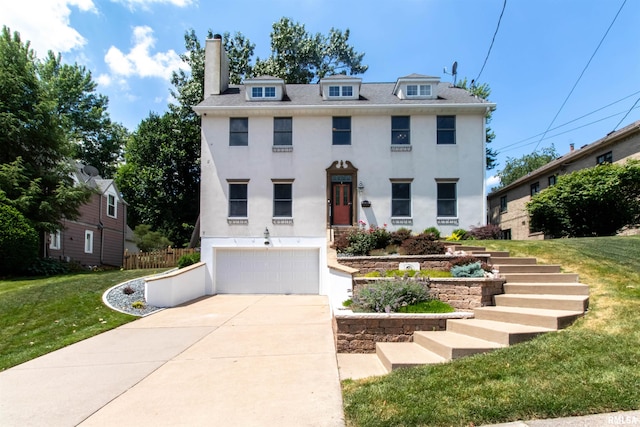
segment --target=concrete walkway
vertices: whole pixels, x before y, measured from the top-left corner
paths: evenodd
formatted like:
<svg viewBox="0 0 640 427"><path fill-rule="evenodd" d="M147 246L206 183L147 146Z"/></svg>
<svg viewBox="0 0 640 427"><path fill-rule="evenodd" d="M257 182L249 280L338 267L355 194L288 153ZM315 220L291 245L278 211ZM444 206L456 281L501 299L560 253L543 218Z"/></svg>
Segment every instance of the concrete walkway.
<svg viewBox="0 0 640 427"><path fill-rule="evenodd" d="M5 426L289 426L344 426L340 386L327 297L317 296L217 295L178 308L168 309L36 359L0 373L0 425Z"/></svg>

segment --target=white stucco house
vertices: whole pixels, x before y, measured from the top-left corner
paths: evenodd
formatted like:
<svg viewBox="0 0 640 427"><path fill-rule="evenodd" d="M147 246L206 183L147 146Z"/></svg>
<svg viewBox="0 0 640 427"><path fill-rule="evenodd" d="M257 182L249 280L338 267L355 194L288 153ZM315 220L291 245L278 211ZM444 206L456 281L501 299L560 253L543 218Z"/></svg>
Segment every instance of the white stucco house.
<svg viewBox="0 0 640 427"><path fill-rule="evenodd" d="M328 267L326 250L334 227L358 225L361 220L368 225L386 226L390 231L403 227L419 232L430 226L437 226L443 234L450 234L453 229L486 224L485 171L485 116L495 105L431 76L412 74L390 83L365 83L360 78L342 75L328 77L315 84L287 84L281 79L267 76L250 79L239 85L229 85L228 64L220 37L206 41L205 99L194 108L202 121L201 166L201 257L207 267L206 290L207 294L230 293L332 294L332 288L346 276Z"/></svg>

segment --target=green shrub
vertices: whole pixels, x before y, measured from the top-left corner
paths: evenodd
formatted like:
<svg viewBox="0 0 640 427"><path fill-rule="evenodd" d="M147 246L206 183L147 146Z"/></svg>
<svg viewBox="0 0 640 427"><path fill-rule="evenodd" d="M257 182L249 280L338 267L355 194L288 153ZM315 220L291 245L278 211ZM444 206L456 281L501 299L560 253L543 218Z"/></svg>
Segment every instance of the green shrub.
<svg viewBox="0 0 640 427"><path fill-rule="evenodd" d="M433 234L423 234L425 233L410 237L403 242L401 247L406 255L420 255L441 254L445 254L445 248L443 243L436 240Z"/></svg>
<svg viewBox="0 0 640 427"><path fill-rule="evenodd" d="M37 258L39 239L36 231L25 217L15 208L6 204L0 203L0 275L9 274L23 273Z"/></svg>
<svg viewBox="0 0 640 427"><path fill-rule="evenodd" d="M380 277L383 275L378 271L372 271L367 273L363 276L366 277L372 278L375 277Z"/></svg>
<svg viewBox="0 0 640 427"><path fill-rule="evenodd" d="M132 303L132 308L139 309L143 309L146 307L145 302L141 301L136 301Z"/></svg>
<svg viewBox="0 0 640 427"><path fill-rule="evenodd" d="M428 234L430 233L434 234L436 240L440 239L441 235L439 230L435 227L434 228L433 226L428 228L423 231L424 234Z"/></svg>
<svg viewBox="0 0 640 427"><path fill-rule="evenodd" d="M177 264L179 269L183 268L196 263L200 262L200 254L199 252L195 252L190 254L186 254L180 257Z"/></svg>
<svg viewBox="0 0 640 427"><path fill-rule="evenodd" d="M31 276L53 276L57 275L66 274L69 272L69 263L50 258L45 258L43 259L39 258L34 261L27 269L27 274Z"/></svg>
<svg viewBox="0 0 640 427"><path fill-rule="evenodd" d="M451 272L454 277L484 277L484 271L481 266L481 262L477 262L469 264L463 265L458 265L451 268Z"/></svg>
<svg viewBox="0 0 640 427"><path fill-rule="evenodd" d="M409 305L401 307L398 310L399 313L449 313L457 311L452 306L444 302L439 300L431 299L431 300L420 302L416 304Z"/></svg>
<svg viewBox="0 0 640 427"><path fill-rule="evenodd" d="M353 304L353 300L352 299L348 299L344 301L343 301L342 305L345 307L349 307Z"/></svg>
<svg viewBox="0 0 640 427"><path fill-rule="evenodd" d="M371 227L367 232L370 234L373 241L374 249L384 249L390 244L391 240L391 234L383 227Z"/></svg>
<svg viewBox="0 0 640 427"><path fill-rule="evenodd" d="M414 304L428 299L428 292L420 281L412 280L383 280L366 286L359 291L358 295L353 297L353 305L359 310L372 312L395 312L399 307Z"/></svg>

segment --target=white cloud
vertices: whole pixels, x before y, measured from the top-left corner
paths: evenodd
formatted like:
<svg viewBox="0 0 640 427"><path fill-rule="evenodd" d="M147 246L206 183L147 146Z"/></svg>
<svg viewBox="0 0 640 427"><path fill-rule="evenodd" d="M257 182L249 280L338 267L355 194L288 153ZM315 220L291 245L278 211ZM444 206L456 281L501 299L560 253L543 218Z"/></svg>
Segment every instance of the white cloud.
<svg viewBox="0 0 640 427"><path fill-rule="evenodd" d="M8 26L12 32L19 31L23 42L29 40L32 48L36 51L39 57L44 57L48 49L57 52L66 52L80 48L86 44L86 39L76 30L70 24L71 7L75 7L82 12L98 13L92 0L30 0L8 1L0 1L0 15L2 19L2 24Z"/></svg>
<svg viewBox="0 0 640 427"><path fill-rule="evenodd" d="M486 183L487 192L491 192L492 188L497 187L500 183L500 179L498 176L494 175L487 178L486 179L485 183Z"/></svg>
<svg viewBox="0 0 640 427"><path fill-rule="evenodd" d="M122 4L126 6L131 10L134 10L138 7L145 9L149 9L150 6L158 4L167 4L179 7L185 7L193 4L196 0L112 0L113 2Z"/></svg>
<svg viewBox="0 0 640 427"><path fill-rule="evenodd" d="M94 80L101 86L107 87L112 84L112 77L106 74L101 74Z"/></svg>
<svg viewBox="0 0 640 427"><path fill-rule="evenodd" d="M153 36L153 30L147 26L139 26L134 28L133 33L133 46L127 54L112 45L105 56L105 60L112 74L127 77L133 76L144 77L159 77L166 80L169 80L173 71L181 68L188 69L187 65L183 63L179 56L175 51L171 49L165 52L159 52L152 54L151 51L155 44L155 39Z"/></svg>

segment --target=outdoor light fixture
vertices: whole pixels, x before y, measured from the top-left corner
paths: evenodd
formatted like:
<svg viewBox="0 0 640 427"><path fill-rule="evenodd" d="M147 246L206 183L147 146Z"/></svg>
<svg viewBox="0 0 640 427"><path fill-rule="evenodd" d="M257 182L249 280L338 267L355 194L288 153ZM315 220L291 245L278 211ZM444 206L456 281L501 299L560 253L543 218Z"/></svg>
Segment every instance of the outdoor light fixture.
<svg viewBox="0 0 640 427"><path fill-rule="evenodd" d="M363 192L365 187L363 182L361 181L359 181L357 189L358 189L359 193L362 193Z"/></svg>
<svg viewBox="0 0 640 427"><path fill-rule="evenodd" d="M263 235L265 240L264 244L266 245L269 245L270 233L267 227L266 227L264 232Z"/></svg>

